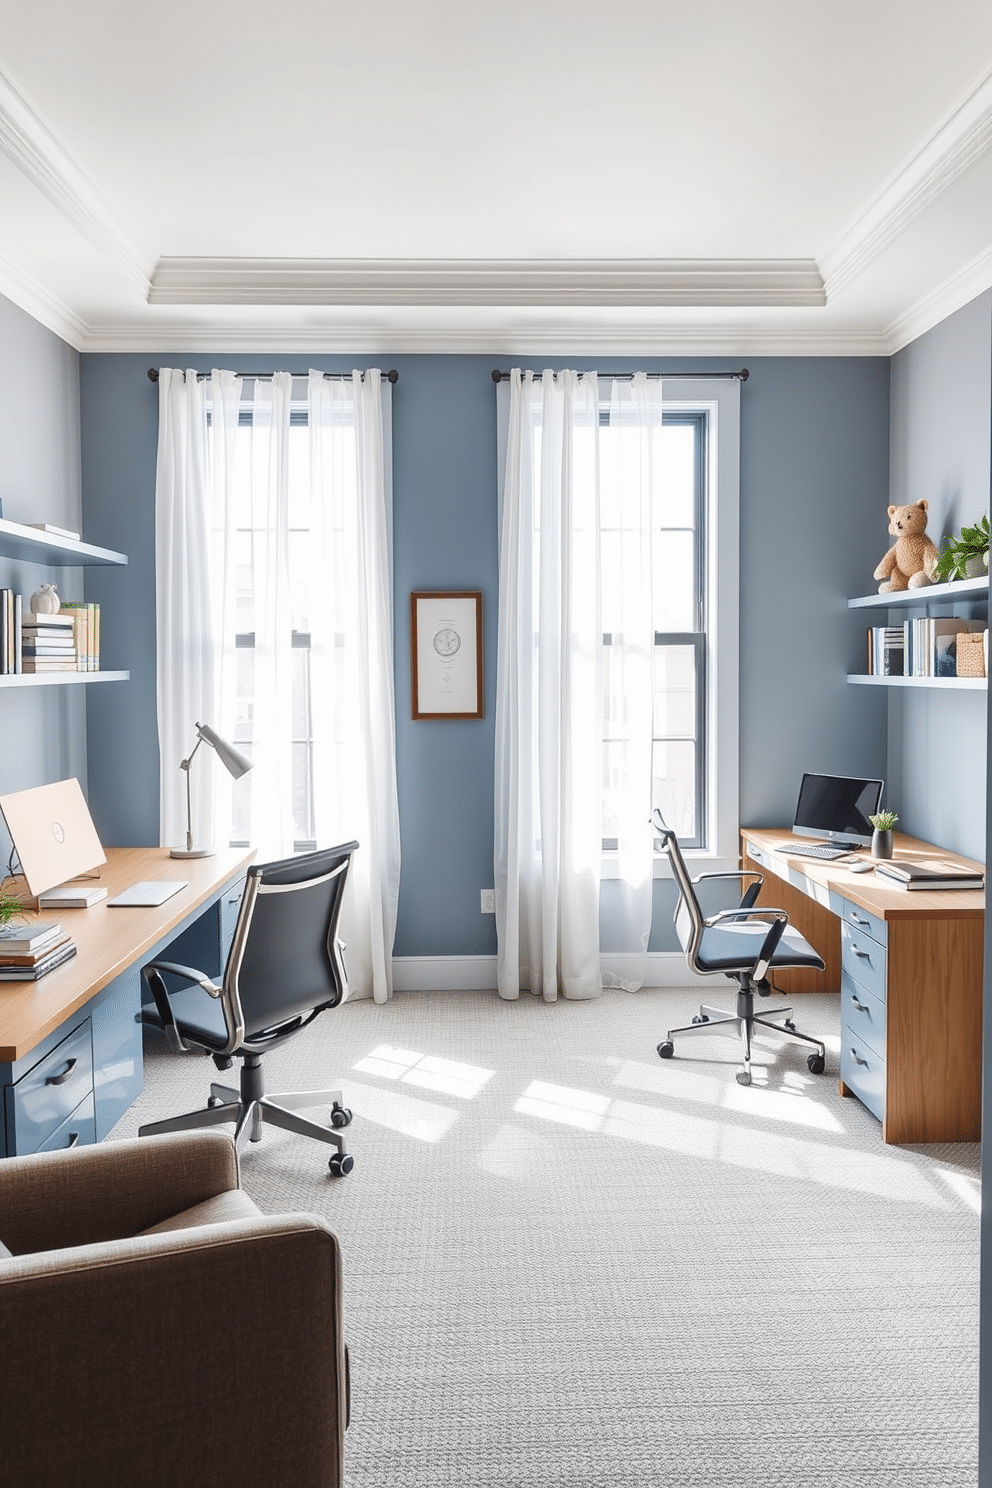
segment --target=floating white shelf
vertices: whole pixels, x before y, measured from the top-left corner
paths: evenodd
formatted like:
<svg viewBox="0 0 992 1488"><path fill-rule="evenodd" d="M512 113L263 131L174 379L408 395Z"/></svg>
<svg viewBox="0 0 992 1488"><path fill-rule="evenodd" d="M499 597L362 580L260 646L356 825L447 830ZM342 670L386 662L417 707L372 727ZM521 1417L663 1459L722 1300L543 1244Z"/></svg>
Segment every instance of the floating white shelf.
<svg viewBox="0 0 992 1488"><path fill-rule="evenodd" d="M31 673L0 674L0 688L11 687L34 687L56 685L74 685L130 680L130 671L108 671L90 672L57 672L37 674Z"/></svg>
<svg viewBox="0 0 992 1488"><path fill-rule="evenodd" d="M970 599L980 600L988 598L989 586L988 576L971 579L961 580L890 593L869 595L848 599L848 609L905 607L911 605L928 605Z"/></svg>
<svg viewBox="0 0 992 1488"><path fill-rule="evenodd" d="M128 560L125 554L86 543L56 536L50 533L45 533L31 527L0 518L0 555L15 559L51 566L91 566L126 565Z"/></svg>
<svg viewBox="0 0 992 1488"><path fill-rule="evenodd" d="M862 674L847 674L847 682L861 685L911 688L927 687L941 689L986 690L988 685L988 678L955 677L893 676L878 676Z"/></svg>

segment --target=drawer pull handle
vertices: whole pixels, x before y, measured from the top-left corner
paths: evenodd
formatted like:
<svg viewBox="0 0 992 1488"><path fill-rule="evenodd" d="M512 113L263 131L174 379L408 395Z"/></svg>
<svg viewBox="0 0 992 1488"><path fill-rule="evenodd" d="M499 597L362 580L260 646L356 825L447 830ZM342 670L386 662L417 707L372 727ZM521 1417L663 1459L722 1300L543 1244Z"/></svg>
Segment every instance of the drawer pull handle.
<svg viewBox="0 0 992 1488"><path fill-rule="evenodd" d="M70 1139L67 1145L67 1149L73 1148L79 1143L80 1132L75 1132L70 1135Z"/></svg>
<svg viewBox="0 0 992 1488"><path fill-rule="evenodd" d="M859 925L866 927L870 925L870 921L856 914L855 912L851 911L849 917L851 921Z"/></svg>
<svg viewBox="0 0 992 1488"><path fill-rule="evenodd" d="M863 1004L858 1000L857 996L852 993L851 996L851 1001L856 1009L861 1012L866 1013L871 1012L868 1006Z"/></svg>
<svg viewBox="0 0 992 1488"><path fill-rule="evenodd" d="M851 1050L851 1054L856 1063L867 1068L867 1060L861 1058L853 1047Z"/></svg>
<svg viewBox="0 0 992 1488"><path fill-rule="evenodd" d="M78 1062L77 1057L73 1057L65 1061L65 1066L59 1074L49 1076L44 1083L47 1085L61 1085L67 1080Z"/></svg>
<svg viewBox="0 0 992 1488"><path fill-rule="evenodd" d="M851 949L855 955L861 958L870 960L870 953L864 951L855 945L853 943Z"/></svg>

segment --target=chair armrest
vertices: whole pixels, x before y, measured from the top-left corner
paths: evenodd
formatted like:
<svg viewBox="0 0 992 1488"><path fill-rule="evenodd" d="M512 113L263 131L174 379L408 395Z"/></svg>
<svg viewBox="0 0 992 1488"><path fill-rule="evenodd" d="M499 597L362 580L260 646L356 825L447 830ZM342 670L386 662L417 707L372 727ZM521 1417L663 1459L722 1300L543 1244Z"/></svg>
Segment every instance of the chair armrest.
<svg viewBox="0 0 992 1488"><path fill-rule="evenodd" d="M166 961L153 961L141 967L141 974L147 980L149 971L164 972L201 987L207 994L216 999L222 997L222 988L217 986L203 971L177 963Z"/></svg>
<svg viewBox="0 0 992 1488"><path fill-rule="evenodd" d="M340 1488L347 1405L347 1377L341 1321L341 1260L337 1240L325 1223L309 1215L280 1215L19 1258L0 1265L0 1333L17 1344L17 1367L6 1372L0 1399L0 1430L5 1481L27 1484L141 1484L143 1488L173 1488L182 1483L263 1482L272 1488ZM258 1455L264 1441L264 1471Z"/></svg>
<svg viewBox="0 0 992 1488"><path fill-rule="evenodd" d="M131 1235L205 1200L240 1186L237 1150L229 1133L202 1131L109 1142L63 1152L12 1157L0 1162L0 1236L15 1256L121 1238Z"/></svg>

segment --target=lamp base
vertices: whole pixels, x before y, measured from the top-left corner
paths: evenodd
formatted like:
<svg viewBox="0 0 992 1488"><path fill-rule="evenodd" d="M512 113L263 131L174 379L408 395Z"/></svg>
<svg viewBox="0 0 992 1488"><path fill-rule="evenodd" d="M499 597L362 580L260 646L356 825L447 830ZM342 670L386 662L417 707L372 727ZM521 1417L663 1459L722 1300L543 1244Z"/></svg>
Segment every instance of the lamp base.
<svg viewBox="0 0 992 1488"><path fill-rule="evenodd" d="M199 847L187 849L181 848L171 848L170 853L171 858L184 859L202 858L215 855L216 849L211 846L206 847Z"/></svg>

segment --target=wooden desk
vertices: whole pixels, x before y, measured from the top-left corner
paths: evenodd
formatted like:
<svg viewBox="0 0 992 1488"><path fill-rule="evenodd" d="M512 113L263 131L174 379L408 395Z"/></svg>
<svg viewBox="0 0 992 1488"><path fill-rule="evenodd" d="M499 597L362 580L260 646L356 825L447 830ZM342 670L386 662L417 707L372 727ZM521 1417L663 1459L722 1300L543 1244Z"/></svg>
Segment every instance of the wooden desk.
<svg viewBox="0 0 992 1488"><path fill-rule="evenodd" d="M984 909L983 891L908 891L888 887L874 874L855 875L842 863L791 856L775 849L795 839L788 830L741 829L743 865L766 875L758 902L781 907L826 961L824 972L776 974L775 985L786 992L836 992L841 996L840 1093L858 1097L881 1121L884 1141L895 1144L980 1140ZM906 859L947 858L984 872L984 865L896 832L893 856Z"/></svg>
<svg viewBox="0 0 992 1488"><path fill-rule="evenodd" d="M240 882L255 853L229 849L203 859L173 860L166 848L107 848L107 862L96 881L107 887L110 898L139 880L182 880L188 885L157 907L110 907L104 900L88 909L44 910L28 918L60 921L77 945L77 955L35 983L0 983L0 1156L88 1141L101 1140L141 1091L140 965L181 942L210 961L202 969L219 972L240 895ZM69 1077L62 1079L61 1069L74 1060ZM225 906L225 891L233 890L230 904Z"/></svg>

